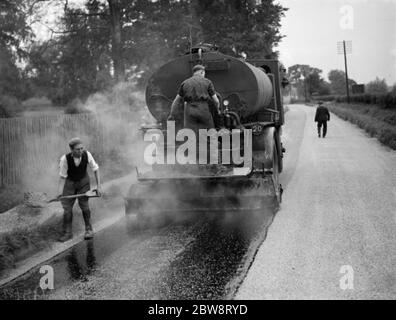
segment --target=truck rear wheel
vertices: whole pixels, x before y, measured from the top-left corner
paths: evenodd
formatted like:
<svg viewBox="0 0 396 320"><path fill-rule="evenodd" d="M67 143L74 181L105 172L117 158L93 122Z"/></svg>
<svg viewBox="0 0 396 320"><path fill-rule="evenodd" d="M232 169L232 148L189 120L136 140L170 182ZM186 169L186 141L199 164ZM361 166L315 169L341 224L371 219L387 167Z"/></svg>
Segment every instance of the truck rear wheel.
<svg viewBox="0 0 396 320"><path fill-rule="evenodd" d="M283 170L283 149L280 137L280 133L279 130L280 129L276 130L274 137L275 137L275 142L278 158L278 171L280 174Z"/></svg>
<svg viewBox="0 0 396 320"><path fill-rule="evenodd" d="M282 189L280 183L280 178L279 180L280 175L279 166L279 154L277 146L276 145L273 151L273 168L272 172L273 172L272 176L274 184L275 192L278 203L280 203L282 199L281 200L282 193Z"/></svg>

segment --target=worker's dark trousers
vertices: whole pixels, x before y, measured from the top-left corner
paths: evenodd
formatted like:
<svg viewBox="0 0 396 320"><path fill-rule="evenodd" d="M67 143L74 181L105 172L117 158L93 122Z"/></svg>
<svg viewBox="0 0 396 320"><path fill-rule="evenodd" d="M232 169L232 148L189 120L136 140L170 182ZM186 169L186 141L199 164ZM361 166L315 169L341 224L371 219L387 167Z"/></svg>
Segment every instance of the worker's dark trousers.
<svg viewBox="0 0 396 320"><path fill-rule="evenodd" d="M85 193L90 190L90 180L88 174L84 178L78 181L73 181L67 178L64 187L62 196L72 195ZM72 234L72 227L73 213L72 209L76 199L64 199L60 201L64 210L63 223L63 232L67 234ZM85 231L92 230L91 221L91 214L87 197L78 198L78 203L82 211L83 216L85 224Z"/></svg>
<svg viewBox="0 0 396 320"><path fill-rule="evenodd" d="M318 125L317 123L318 128L318 132L319 136L321 133L321 129L323 125L323 135L321 136L325 137L327 133L327 121L318 121Z"/></svg>
<svg viewBox="0 0 396 320"><path fill-rule="evenodd" d="M193 102L189 102L185 104L184 113L184 127L193 130L195 134L196 140L196 161L198 165L201 153L206 151L206 160L209 165L210 161L210 155L212 151L210 148L210 144L206 134L199 131L201 129L209 130L215 128L214 121L208 102L204 101L197 101ZM204 152L202 156L204 158Z"/></svg>

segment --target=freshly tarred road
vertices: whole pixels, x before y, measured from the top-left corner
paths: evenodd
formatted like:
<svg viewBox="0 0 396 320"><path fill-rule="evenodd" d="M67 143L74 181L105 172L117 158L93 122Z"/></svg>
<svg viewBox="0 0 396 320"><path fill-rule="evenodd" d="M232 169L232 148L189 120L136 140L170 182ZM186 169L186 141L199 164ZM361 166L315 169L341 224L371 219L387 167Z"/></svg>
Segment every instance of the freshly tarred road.
<svg viewBox="0 0 396 320"><path fill-rule="evenodd" d="M71 249L45 263L54 269L54 290L42 291L39 287L40 277L39 266L16 280L0 288L0 299L208 299L231 298L241 299L294 298L300 299L333 298L349 299L372 298L395 298L396 235L395 230L396 186L396 153L383 146L356 127L333 116L330 125L327 139L318 139L316 132L313 108L299 105L292 105L286 115L286 124L283 131L283 141L287 150L281 181L285 190L281 210L274 216L274 212L263 212L260 218L256 216L229 219L230 217L201 216L184 224L172 225L156 230L139 231L125 220L97 233L94 240L82 242ZM345 281L341 272L348 272L349 282Z"/></svg>

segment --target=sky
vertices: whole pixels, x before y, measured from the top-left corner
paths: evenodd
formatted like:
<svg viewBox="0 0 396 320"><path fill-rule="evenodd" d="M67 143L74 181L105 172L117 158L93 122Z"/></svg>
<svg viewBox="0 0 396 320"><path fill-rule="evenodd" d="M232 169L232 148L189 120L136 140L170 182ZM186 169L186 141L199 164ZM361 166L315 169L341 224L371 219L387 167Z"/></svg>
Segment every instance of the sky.
<svg viewBox="0 0 396 320"><path fill-rule="evenodd" d="M289 9L282 19L281 34L286 36L276 49L280 52L280 60L285 64L286 68L296 64L306 64L323 70L322 76L327 79L328 71L335 69L344 70L344 56L337 53L337 42L344 40L352 42L352 53L347 55L349 77L360 83L366 83L373 80L377 77L381 79L385 78L388 85L396 84L396 0L277 0L281 5Z"/></svg>

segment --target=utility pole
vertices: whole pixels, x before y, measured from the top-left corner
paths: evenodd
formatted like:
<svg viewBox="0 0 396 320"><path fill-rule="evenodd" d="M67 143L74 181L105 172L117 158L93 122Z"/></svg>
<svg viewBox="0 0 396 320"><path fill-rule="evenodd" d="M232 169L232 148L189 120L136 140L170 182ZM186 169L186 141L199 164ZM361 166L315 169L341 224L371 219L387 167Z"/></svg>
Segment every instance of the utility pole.
<svg viewBox="0 0 396 320"><path fill-rule="evenodd" d="M308 102L307 93L306 82L306 78L304 75L304 81L303 79L304 87L305 102L306 103Z"/></svg>
<svg viewBox="0 0 396 320"><path fill-rule="evenodd" d="M345 41L343 41L344 56L345 66L346 83L347 100L348 104L350 103L349 86L348 72L347 63L346 46Z"/></svg>
<svg viewBox="0 0 396 320"><path fill-rule="evenodd" d="M348 73L347 62L347 53L351 53L352 51L352 45L351 41L347 41L347 43L345 40L341 42L338 42L338 54L343 54L344 56L345 69L346 85L346 89L347 99L348 105L350 102L349 83Z"/></svg>

